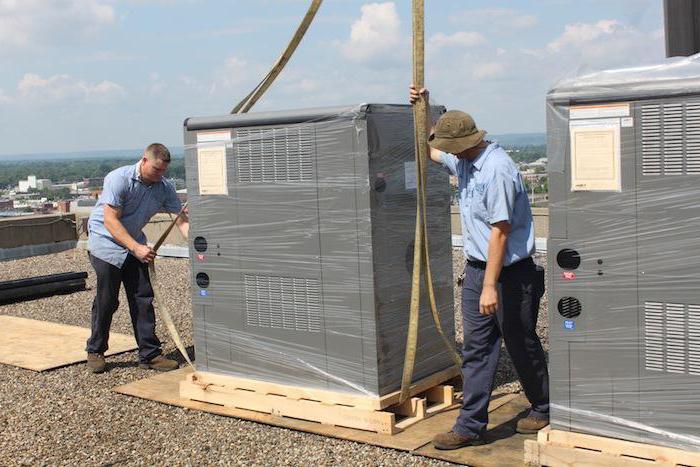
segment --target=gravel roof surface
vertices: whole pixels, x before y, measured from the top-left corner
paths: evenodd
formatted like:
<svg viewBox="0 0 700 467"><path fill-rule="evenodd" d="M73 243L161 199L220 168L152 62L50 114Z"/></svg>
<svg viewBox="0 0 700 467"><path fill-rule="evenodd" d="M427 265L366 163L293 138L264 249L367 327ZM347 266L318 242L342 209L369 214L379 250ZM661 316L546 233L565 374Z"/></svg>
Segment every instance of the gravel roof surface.
<svg viewBox="0 0 700 467"><path fill-rule="evenodd" d="M107 358L108 371L100 375L89 374L82 364L40 373L0 364L0 465L213 465L451 465L447 463L414 456L403 452L319 436L171 406L112 393L114 387L151 376L152 372L138 368L136 351ZM60 253L0 263L0 281L67 271L88 271L87 291L0 306L0 314L89 327L91 305L94 294L95 276L84 250L72 250ZM162 287L170 291L168 305L187 346L193 345L189 289L189 261L182 259L159 259L157 263ZM503 390L519 390L519 384L507 354L503 351L496 383ZM128 334L132 332L126 300L122 292L119 309L114 317L112 331ZM173 358L180 358L163 325L159 321L158 334L164 344L164 353ZM461 254L455 249L455 272L464 267ZM546 335L546 315L541 313L538 331ZM454 303L459 303L459 290Z"/></svg>

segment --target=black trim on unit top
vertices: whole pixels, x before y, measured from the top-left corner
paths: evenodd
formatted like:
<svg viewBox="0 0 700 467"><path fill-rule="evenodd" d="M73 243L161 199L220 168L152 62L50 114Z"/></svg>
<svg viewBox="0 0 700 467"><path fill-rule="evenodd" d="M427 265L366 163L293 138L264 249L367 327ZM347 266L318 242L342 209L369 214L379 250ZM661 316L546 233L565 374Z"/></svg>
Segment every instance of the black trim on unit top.
<svg viewBox="0 0 700 467"><path fill-rule="evenodd" d="M230 114L222 116L198 117L192 117L185 119L183 125L187 131L229 128L236 128L258 126L294 124L345 118L350 119L358 118L362 119L366 114L379 113L404 112L412 107L410 105L390 104L361 104L359 105L332 107L266 112L260 112L240 114ZM435 106L441 114L445 112L445 108L441 106Z"/></svg>

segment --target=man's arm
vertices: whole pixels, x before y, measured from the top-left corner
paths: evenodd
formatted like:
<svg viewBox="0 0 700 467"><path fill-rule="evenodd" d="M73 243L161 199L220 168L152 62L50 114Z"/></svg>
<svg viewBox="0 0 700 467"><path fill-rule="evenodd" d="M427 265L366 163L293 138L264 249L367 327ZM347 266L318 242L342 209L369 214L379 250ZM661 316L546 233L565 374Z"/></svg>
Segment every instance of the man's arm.
<svg viewBox="0 0 700 467"><path fill-rule="evenodd" d="M429 91L425 88L418 90L416 88L412 83L409 88L409 99L412 106L422 98L426 103L425 109L426 115L425 121L427 126L426 133L428 135L432 134L432 119L430 114L429 97ZM442 163L441 153L439 150L429 147L429 156L432 161L439 164Z"/></svg>
<svg viewBox="0 0 700 467"><path fill-rule="evenodd" d="M178 218L176 221L176 224L181 233L185 239L188 239L189 225L189 220L186 212L183 212Z"/></svg>
<svg viewBox="0 0 700 467"><path fill-rule="evenodd" d="M123 225L120 220L122 209L106 204L104 207L104 225L116 241L127 249L142 262L147 263L155 258L155 254L151 248L146 245L143 245L134 240Z"/></svg>
<svg viewBox="0 0 700 467"><path fill-rule="evenodd" d="M497 311L499 303L497 286L499 277L502 270L508 236L511 230L511 225L506 221L501 221L492 225L489 241L489 246L487 258L487 263L480 301L480 313L483 315L492 315Z"/></svg>

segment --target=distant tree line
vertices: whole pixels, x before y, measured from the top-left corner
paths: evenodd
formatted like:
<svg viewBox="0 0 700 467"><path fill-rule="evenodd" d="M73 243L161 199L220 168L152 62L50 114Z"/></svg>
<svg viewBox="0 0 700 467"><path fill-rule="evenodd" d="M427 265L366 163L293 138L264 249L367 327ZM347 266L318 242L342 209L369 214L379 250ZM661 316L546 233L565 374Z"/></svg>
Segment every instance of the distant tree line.
<svg viewBox="0 0 700 467"><path fill-rule="evenodd" d="M515 162L531 163L543 157L546 157L546 145L529 145L527 146L506 146L506 149L514 150L509 154ZM519 153L515 151L519 149Z"/></svg>
<svg viewBox="0 0 700 467"><path fill-rule="evenodd" d="M34 175L39 179L50 179L54 184L80 181L85 178L96 178L103 177L115 168L126 165L134 164L136 161L132 159L100 159L94 160L24 161L0 162L0 188L6 188L17 187L19 180L26 180L29 175ZM167 173L167 178L185 179L184 158L173 158Z"/></svg>

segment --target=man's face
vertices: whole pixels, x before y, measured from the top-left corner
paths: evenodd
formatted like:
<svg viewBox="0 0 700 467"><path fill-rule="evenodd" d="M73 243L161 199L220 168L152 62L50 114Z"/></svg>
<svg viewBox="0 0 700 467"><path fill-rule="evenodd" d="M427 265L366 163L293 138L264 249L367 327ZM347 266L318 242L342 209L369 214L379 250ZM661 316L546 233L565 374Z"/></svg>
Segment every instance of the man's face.
<svg viewBox="0 0 700 467"><path fill-rule="evenodd" d="M165 173L170 163L160 159L144 156L142 159L142 163L140 169L142 178L148 182L155 183L160 181Z"/></svg>
<svg viewBox="0 0 700 467"><path fill-rule="evenodd" d="M454 155L459 159L472 160L479 156L482 150L488 145L483 141L476 146L471 148Z"/></svg>

